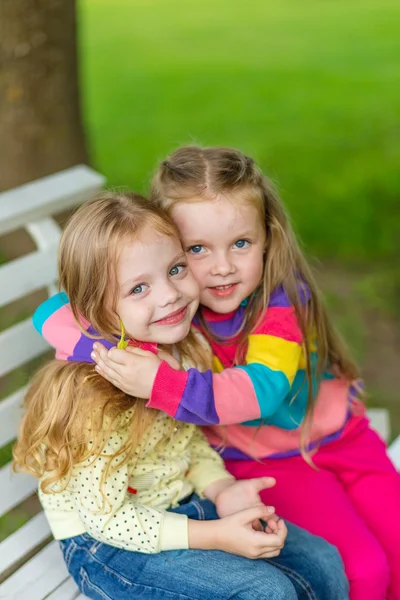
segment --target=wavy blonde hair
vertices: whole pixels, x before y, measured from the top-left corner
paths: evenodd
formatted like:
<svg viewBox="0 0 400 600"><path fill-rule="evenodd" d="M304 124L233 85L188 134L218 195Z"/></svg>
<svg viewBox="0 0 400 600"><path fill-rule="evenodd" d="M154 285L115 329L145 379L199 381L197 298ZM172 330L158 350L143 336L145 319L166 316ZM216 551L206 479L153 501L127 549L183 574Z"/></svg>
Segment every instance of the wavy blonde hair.
<svg viewBox="0 0 400 600"><path fill-rule="evenodd" d="M115 458L120 457L117 467L133 457L145 433L160 413L145 407L146 401L126 395L100 376L90 363L67 362L54 360L47 364L36 374L25 397L25 414L20 428L19 437L13 451L15 470L27 472L41 479L41 490L47 493L53 492L52 486L57 483L57 492L68 486L74 466L91 458L95 459L102 454L112 431L125 429L127 442L109 459L109 469L115 462ZM59 272L60 286L67 292L75 319L82 329L81 318L87 319L103 338L116 342L119 335L119 318L116 312L117 288L115 274L120 252L125 242L136 238L146 225L166 236L178 236L177 229L171 219L141 196L127 192L103 192L93 199L83 204L71 217L62 236L59 253ZM191 330L186 339L175 345L181 356L199 364L203 368L209 368L212 356ZM109 474L107 470L103 474L103 483ZM176 424L171 419L171 431Z"/></svg>
<svg viewBox="0 0 400 600"><path fill-rule="evenodd" d="M302 454L306 458L305 448L310 429L314 402L310 354L310 339L315 336L318 343L317 376L328 367L334 368L337 374L353 383L359 376L359 371L352 359L347 347L335 329L326 311L310 268L299 246L282 202L272 183L261 171L252 159L235 149L220 147L200 148L192 145L179 149L162 162L153 179L150 197L154 205L170 213L176 203L214 199L219 195L227 195L232 202L253 204L265 226L266 236L266 248L263 274L258 286L253 292L246 307L244 323L239 331L239 348L236 358L236 365L244 361L247 338L261 320L268 303L271 292L282 285L295 309L298 322L303 334L308 386L308 406L302 429ZM227 341L215 337L202 316L200 308L198 315L203 329L208 337L222 343ZM310 290L311 297L305 308L298 287Z"/></svg>

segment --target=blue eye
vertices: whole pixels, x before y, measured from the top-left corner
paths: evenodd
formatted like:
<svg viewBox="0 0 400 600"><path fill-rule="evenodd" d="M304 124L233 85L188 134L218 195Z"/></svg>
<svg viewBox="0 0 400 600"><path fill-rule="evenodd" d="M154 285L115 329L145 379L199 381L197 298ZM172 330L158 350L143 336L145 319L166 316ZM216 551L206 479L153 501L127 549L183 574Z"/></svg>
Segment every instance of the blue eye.
<svg viewBox="0 0 400 600"><path fill-rule="evenodd" d="M244 239L240 239L235 242L234 247L238 248L239 249L247 248L249 244L249 241Z"/></svg>
<svg viewBox="0 0 400 600"><path fill-rule="evenodd" d="M188 252L194 254L199 254L203 252L204 250L204 246L200 245L195 245L188 248Z"/></svg>
<svg viewBox="0 0 400 600"><path fill-rule="evenodd" d="M180 265L176 265L169 271L169 275L171 276L175 276L181 273L185 270L186 266L185 264L178 264Z"/></svg>
<svg viewBox="0 0 400 600"><path fill-rule="evenodd" d="M132 295L137 295L144 292L146 287L147 288L149 287L145 284L141 284L134 287L131 292Z"/></svg>

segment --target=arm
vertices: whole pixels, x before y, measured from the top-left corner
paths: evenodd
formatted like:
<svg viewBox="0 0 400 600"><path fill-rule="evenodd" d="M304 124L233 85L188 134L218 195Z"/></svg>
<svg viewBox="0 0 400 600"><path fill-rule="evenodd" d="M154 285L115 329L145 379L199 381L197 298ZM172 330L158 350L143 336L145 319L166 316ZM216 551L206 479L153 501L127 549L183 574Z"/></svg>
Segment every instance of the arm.
<svg viewBox="0 0 400 600"><path fill-rule="evenodd" d="M190 468L187 474L187 479L193 486L196 493L204 496L214 502L219 491L236 482L235 478L226 471L223 461L220 456L210 445L205 436L197 427L192 439L190 447L191 455Z"/></svg>
<svg viewBox="0 0 400 600"><path fill-rule="evenodd" d="M155 553L166 550L188 548L188 520L185 515L177 514L138 504L134 495L128 492L128 482L129 462L108 474L103 486L101 485L102 477L110 463L110 459L119 443L119 439L115 433L110 439L101 456L88 466L80 465L75 468L73 476L69 485L73 491L75 508L88 533L94 538L104 543L129 550L147 553Z"/></svg>
<svg viewBox="0 0 400 600"><path fill-rule="evenodd" d="M294 309L288 302L286 296L279 298L275 295L260 325L249 337L245 365L226 369L221 373L201 373L195 369L178 373L162 362L159 366L152 383L149 406L166 412L178 420L197 423L202 425L231 424L260 419L269 419L278 411L289 392L300 363L303 339Z"/></svg>
<svg viewBox="0 0 400 600"><path fill-rule="evenodd" d="M269 558L278 555L284 543L287 532L284 522L280 522L274 530L266 533L252 530L252 523L258 519L268 520L271 512L261 503L249 507L218 521L200 521L188 519L186 515L165 511L135 503L134 498L127 490L129 465L125 464L112 472L106 480L103 488L99 482L111 459L104 454L112 455L115 451L116 437L111 437L103 454L88 466L80 465L76 468L69 486L75 491L74 498L75 508L87 531L93 538L107 544L128 550L146 553L155 553L167 550L194 548L206 550L217 549L251 558Z"/></svg>

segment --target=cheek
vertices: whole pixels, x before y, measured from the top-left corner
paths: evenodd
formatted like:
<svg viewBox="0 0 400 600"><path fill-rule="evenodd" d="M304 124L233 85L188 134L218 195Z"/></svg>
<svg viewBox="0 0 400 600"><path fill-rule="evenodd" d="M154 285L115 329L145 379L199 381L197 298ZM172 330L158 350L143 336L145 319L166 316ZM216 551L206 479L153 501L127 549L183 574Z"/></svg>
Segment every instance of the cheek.
<svg viewBox="0 0 400 600"><path fill-rule="evenodd" d="M192 274L199 285L201 286L206 275L207 271L206 260L201 260L191 257L187 255L188 264L189 264Z"/></svg>
<svg viewBox="0 0 400 600"><path fill-rule="evenodd" d="M250 257L245 267L247 271L249 279L256 280L257 282L261 279L263 271L264 264L263 263L263 252L257 252Z"/></svg>
<svg viewBox="0 0 400 600"><path fill-rule="evenodd" d="M132 301L124 303L121 302L119 315L128 333L134 337L137 337L139 332L141 331L147 322L148 318L148 309L143 306L139 306L139 303L135 303Z"/></svg>

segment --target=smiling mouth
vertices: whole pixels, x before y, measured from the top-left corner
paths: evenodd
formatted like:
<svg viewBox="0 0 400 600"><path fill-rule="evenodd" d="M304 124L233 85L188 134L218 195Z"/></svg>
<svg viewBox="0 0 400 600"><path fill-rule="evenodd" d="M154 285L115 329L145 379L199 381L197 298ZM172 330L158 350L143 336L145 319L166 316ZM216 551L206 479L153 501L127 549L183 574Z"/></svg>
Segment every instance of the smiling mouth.
<svg viewBox="0 0 400 600"><path fill-rule="evenodd" d="M226 297L232 294L236 288L238 284L239 283L232 283L232 284L210 287L207 288L212 294L218 297Z"/></svg>
<svg viewBox="0 0 400 600"><path fill-rule="evenodd" d="M161 319L153 322L153 324L158 325L173 325L181 323L185 319L188 307L186 306L173 312Z"/></svg>

